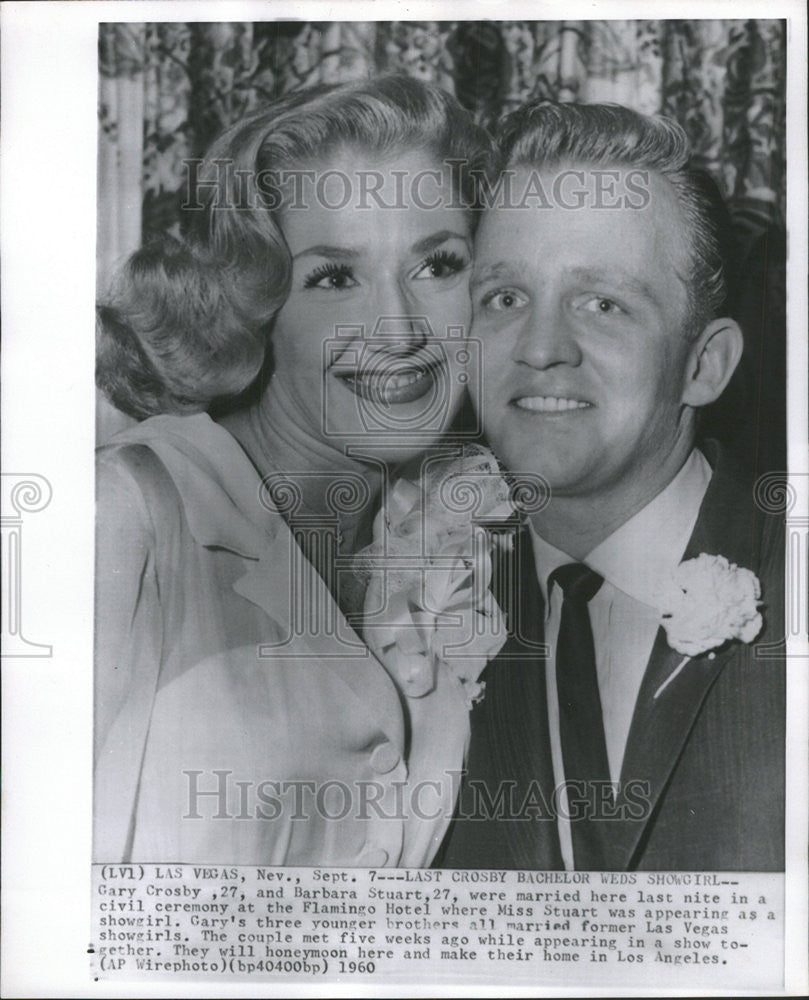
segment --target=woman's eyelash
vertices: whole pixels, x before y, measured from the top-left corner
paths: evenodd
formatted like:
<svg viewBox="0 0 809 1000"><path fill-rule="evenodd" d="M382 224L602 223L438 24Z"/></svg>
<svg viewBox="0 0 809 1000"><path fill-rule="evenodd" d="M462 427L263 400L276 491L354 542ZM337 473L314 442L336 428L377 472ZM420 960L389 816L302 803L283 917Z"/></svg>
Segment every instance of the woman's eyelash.
<svg viewBox="0 0 809 1000"><path fill-rule="evenodd" d="M446 270L450 274L433 274L437 278L451 276L465 269L469 263L467 259L454 251L442 250L437 250L426 257L418 267L417 273L428 267L438 270ZM320 286L324 279L341 280L351 283L354 279L353 269L348 265L329 262L320 265L304 278L304 289L310 289Z"/></svg>
<svg viewBox="0 0 809 1000"><path fill-rule="evenodd" d="M464 257L453 251L441 249L435 251L425 258L419 268L421 271L424 267L431 266L441 265L448 268L454 273L461 271L467 266L468 262Z"/></svg>
<svg viewBox="0 0 809 1000"><path fill-rule="evenodd" d="M319 266L304 279L304 288L312 288L316 286L325 278L340 278L353 279L353 271L348 265L331 263L326 263Z"/></svg>

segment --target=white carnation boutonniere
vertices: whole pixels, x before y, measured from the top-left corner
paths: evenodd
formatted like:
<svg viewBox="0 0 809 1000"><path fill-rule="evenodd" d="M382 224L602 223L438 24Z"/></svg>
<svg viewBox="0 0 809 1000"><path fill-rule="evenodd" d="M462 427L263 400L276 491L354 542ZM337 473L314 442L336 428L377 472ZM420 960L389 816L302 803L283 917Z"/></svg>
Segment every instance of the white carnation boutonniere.
<svg viewBox="0 0 809 1000"><path fill-rule="evenodd" d="M478 679L487 662L495 657L505 643L507 633L503 615L490 590L493 548L509 543L509 536L487 531L472 519L507 522L515 513L508 486L492 453L479 445L467 445L459 457L428 462L419 480L399 479L390 490L386 508L377 514L372 543L355 555L357 574L367 579L363 636L370 649L384 663L407 697L423 697L435 688L440 670L445 670L461 684L468 708L483 697L484 684Z"/></svg>
<svg viewBox="0 0 809 1000"><path fill-rule="evenodd" d="M669 645L686 656L676 669L657 690L654 697L658 697L693 657L709 651L709 659L713 659L717 648L734 639L748 644L758 636L763 624L760 608L761 587L759 580L751 570L737 566L722 556L702 553L698 557L681 562L660 587L655 596Z"/></svg>

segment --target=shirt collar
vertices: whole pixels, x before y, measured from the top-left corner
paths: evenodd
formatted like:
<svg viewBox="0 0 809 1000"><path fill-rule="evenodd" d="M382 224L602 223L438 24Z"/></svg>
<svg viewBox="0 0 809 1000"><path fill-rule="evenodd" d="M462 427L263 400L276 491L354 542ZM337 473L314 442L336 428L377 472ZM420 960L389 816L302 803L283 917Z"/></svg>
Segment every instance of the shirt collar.
<svg viewBox="0 0 809 1000"><path fill-rule="evenodd" d="M549 610L548 591L548 579L553 572L563 565L576 561L566 553L552 545L540 536L539 536L529 520L528 524L534 553L537 575L545 606L546 615Z"/></svg>
<svg viewBox="0 0 809 1000"><path fill-rule="evenodd" d="M640 603L647 604L662 575L679 564L693 532L704 496L711 478L711 468L701 451L695 448L673 480L655 498L591 551L582 561L618 589ZM543 539L530 527L540 586L548 608L547 582L551 573L560 566L575 560Z"/></svg>

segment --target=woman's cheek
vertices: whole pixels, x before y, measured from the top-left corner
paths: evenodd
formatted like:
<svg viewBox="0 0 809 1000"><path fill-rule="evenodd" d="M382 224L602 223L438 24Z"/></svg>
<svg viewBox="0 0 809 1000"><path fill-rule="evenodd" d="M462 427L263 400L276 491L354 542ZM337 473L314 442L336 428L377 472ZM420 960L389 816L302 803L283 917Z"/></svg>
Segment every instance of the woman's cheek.
<svg viewBox="0 0 809 1000"><path fill-rule="evenodd" d="M447 336L449 331L455 332L458 327L463 327L464 335L468 335L472 316L471 302L468 289L468 283L464 283L442 294L436 295L431 302L428 317L436 335L440 337Z"/></svg>

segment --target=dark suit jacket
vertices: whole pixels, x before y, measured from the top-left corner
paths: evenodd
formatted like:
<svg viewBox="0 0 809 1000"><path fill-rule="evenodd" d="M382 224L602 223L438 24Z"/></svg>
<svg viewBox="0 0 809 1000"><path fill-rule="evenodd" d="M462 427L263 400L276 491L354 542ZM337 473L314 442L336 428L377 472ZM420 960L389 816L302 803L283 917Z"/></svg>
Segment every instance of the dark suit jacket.
<svg viewBox="0 0 809 1000"><path fill-rule="evenodd" d="M716 449L705 448L715 470L684 558L716 553L756 573L762 584L764 628L755 643L731 642L717 651L713 660L706 654L693 658L657 699L652 696L684 657L668 647L664 630L659 629L636 704L623 763L618 803L623 818L610 822L606 835L608 870L673 870L776 871L784 868L785 699L784 634L783 516L763 514L753 503L752 485L740 481ZM485 670L486 694L473 711L470 753L457 816L436 865L449 868L559 869L563 867L555 818L542 643L544 614L528 531L519 531L511 573L518 581L514 600L508 601L510 636L502 652Z"/></svg>

